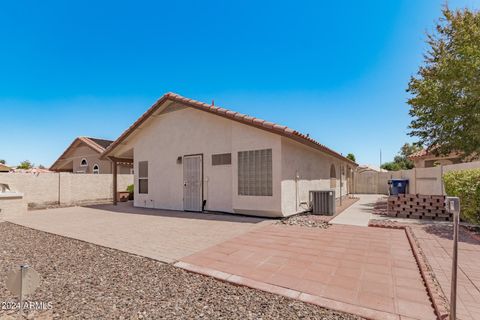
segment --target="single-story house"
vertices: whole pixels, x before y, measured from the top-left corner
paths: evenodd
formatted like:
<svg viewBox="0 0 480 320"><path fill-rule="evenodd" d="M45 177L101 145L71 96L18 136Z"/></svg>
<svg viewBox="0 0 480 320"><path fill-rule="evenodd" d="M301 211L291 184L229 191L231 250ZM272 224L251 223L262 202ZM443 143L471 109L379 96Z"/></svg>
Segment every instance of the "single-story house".
<svg viewBox="0 0 480 320"><path fill-rule="evenodd" d="M287 216L304 211L309 206L309 190L335 190L337 198L353 192L353 175L357 164L309 137L287 127L190 99L168 92L151 107L113 143L103 153L102 158L118 162L132 162L134 166L135 182L134 205L138 207L192 211L214 211L273 217Z"/></svg>
<svg viewBox="0 0 480 320"><path fill-rule="evenodd" d="M51 171L62 172L97 174L111 174L113 171L113 162L108 159L100 159L100 156L113 141L109 140L87 137L77 137L55 162L50 168ZM134 171L132 165L128 163L118 163L118 170L120 174L130 174Z"/></svg>
<svg viewBox="0 0 480 320"><path fill-rule="evenodd" d="M421 149L407 157L414 163L414 168L425 168L434 167L440 165L447 165L461 163L462 161L462 153L453 152L448 155L436 155L433 150L429 151L425 149Z"/></svg>

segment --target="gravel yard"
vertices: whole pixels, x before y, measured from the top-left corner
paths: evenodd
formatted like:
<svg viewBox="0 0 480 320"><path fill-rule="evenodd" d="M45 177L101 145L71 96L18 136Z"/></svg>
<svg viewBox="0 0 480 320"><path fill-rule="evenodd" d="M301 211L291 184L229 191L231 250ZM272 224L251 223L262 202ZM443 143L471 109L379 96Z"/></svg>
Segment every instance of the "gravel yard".
<svg viewBox="0 0 480 320"><path fill-rule="evenodd" d="M310 213L303 213L295 215L279 220L278 224L309 227L321 228L325 229L329 227L328 221L333 217L331 216L314 215Z"/></svg>
<svg viewBox="0 0 480 320"><path fill-rule="evenodd" d="M0 301L14 301L14 298L5 286L5 275L16 266L26 263L33 267L42 277L41 285L28 300L53 304L52 310L39 313L31 313L29 318L88 319L106 318L111 319L296 319L359 319L358 317L334 312L279 296L243 287L236 286L207 277L190 273L160 262L87 243L30 229L5 222L0 224ZM0 319L13 319L11 311L0 310Z"/></svg>

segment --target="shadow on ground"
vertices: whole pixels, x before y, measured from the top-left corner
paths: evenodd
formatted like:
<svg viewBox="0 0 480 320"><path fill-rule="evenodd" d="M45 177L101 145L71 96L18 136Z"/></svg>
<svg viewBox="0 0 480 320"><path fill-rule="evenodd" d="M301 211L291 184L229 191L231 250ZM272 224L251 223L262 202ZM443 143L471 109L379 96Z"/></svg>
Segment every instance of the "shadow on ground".
<svg viewBox="0 0 480 320"><path fill-rule="evenodd" d="M203 213L199 212L191 212L170 210L147 208L134 207L132 202L127 202L125 203L120 203L116 206L109 204L103 204L86 206L84 207L105 211L109 211L113 213L146 215L151 216L167 217L188 219L209 220L243 223L257 223L266 220L273 220L273 218L266 218L256 217L234 214L214 212Z"/></svg>
<svg viewBox="0 0 480 320"><path fill-rule="evenodd" d="M372 202L370 203L361 204L360 203L359 208L361 211L371 213L374 208L375 208L376 202Z"/></svg>
<svg viewBox="0 0 480 320"><path fill-rule="evenodd" d="M449 240L453 240L453 224L428 224L430 225L425 225L421 227L424 231L430 234ZM462 227L459 230L459 242L467 243L476 245L480 245L480 241L476 240L470 233Z"/></svg>

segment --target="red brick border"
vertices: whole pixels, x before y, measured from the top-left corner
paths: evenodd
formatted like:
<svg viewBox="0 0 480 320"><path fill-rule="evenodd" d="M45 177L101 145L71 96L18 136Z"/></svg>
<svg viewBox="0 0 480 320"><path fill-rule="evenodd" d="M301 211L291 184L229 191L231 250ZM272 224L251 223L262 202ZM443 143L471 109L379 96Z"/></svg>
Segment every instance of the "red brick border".
<svg viewBox="0 0 480 320"><path fill-rule="evenodd" d="M437 317L440 320L448 319L449 315L448 300L436 279L435 275L430 266L410 226L404 225L396 222L377 220L371 220L368 227L386 228L401 229L405 230L406 235L409 242L423 280Z"/></svg>
<svg viewBox="0 0 480 320"><path fill-rule="evenodd" d="M382 311L367 308L326 298L315 296L302 292L254 280L240 276L222 272L209 268L190 264L185 262L179 261L174 266L185 270L191 272L215 278L218 280L241 286L244 286L263 291L283 296L289 298L316 305L323 308L343 313L347 313L357 315L365 319L380 320L399 320L399 315Z"/></svg>

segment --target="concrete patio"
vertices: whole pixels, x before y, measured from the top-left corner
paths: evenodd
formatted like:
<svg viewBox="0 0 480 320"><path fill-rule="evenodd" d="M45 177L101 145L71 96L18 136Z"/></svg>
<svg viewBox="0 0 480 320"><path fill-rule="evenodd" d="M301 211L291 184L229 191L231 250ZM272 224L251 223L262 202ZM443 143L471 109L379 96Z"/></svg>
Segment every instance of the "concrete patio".
<svg viewBox="0 0 480 320"><path fill-rule="evenodd" d="M7 220L13 223L39 230L52 233L143 256L169 263L244 233L256 227L273 222L258 218L228 215L204 214L139 208L135 208L129 203L119 203L119 206L107 205L102 205L87 207L75 207L30 211L25 215Z"/></svg>
<svg viewBox="0 0 480 320"><path fill-rule="evenodd" d="M369 194L363 194L358 196L359 200L332 219L329 223L334 224L349 225L362 226L367 227L372 215L372 209L377 201L385 195Z"/></svg>

